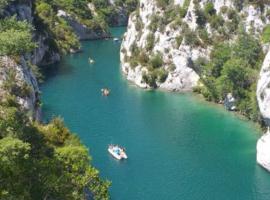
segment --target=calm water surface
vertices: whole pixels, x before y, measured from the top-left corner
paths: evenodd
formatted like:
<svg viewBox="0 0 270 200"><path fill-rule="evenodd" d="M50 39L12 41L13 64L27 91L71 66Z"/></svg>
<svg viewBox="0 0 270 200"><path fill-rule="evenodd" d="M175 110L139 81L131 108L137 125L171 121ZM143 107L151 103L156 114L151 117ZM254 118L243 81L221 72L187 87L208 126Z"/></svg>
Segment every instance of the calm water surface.
<svg viewBox="0 0 270 200"><path fill-rule="evenodd" d="M209 104L189 94L179 94L156 91L146 91L139 89L127 82L121 74L119 63L119 51L120 45L110 40L83 42L83 53L66 56L61 63L48 71L47 79L41 88L43 93L43 110L45 119L49 119L53 116L62 116L70 129L78 134L84 144L90 148L94 166L99 167L102 177L112 180L111 195L113 200L266 200L270 200L270 175L256 164L256 140L258 136L258 132L251 123L242 121L233 115L214 105ZM107 152L107 146L110 142L125 145L129 157L127 161L120 162L112 158ZM112 92L109 97L101 97L100 88L108 86ZM114 35L120 35L124 32L124 28L113 29ZM95 60L95 64L91 65L87 62L89 55Z"/></svg>

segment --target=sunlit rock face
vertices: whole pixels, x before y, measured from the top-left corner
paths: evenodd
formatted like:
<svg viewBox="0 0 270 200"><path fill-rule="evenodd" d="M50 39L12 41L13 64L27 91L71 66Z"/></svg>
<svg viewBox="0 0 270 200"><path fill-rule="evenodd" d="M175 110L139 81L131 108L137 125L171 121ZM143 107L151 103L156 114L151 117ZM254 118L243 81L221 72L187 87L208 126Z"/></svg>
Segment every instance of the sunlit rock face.
<svg viewBox="0 0 270 200"><path fill-rule="evenodd" d="M19 61L15 61L7 56L1 56L0 59L0 98L2 102L7 96L9 94L15 95L17 101L25 111L29 117L33 119L40 120L41 116L40 101L40 93L37 80L30 67L24 57L22 56Z"/></svg>
<svg viewBox="0 0 270 200"><path fill-rule="evenodd" d="M257 86L257 97L258 103L261 113L265 120L268 126L270 125L270 82L270 50L266 55L266 56L263 63L259 77L258 83Z"/></svg>
<svg viewBox="0 0 270 200"><path fill-rule="evenodd" d="M263 167L269 171L270 171L270 134L269 130L258 140L257 145L257 163L261 165Z"/></svg>
<svg viewBox="0 0 270 200"><path fill-rule="evenodd" d="M150 88L155 87L171 91L189 91L197 85L199 81L199 75L194 68L193 64L197 59L202 57L208 60L211 50L211 45L191 45L186 42L183 34L184 30L188 28L192 32L196 32L198 27L197 18L195 10L196 8L195 1L179 0L175 0L172 4L164 6L159 6L156 0L140 0L139 9L132 14L129 19L128 28L123 40L121 48L121 55L122 71L130 81L143 88ZM163 60L162 68L158 69L167 74L166 79L161 81L157 78L154 86L148 83L145 77L150 73L148 67L141 63L135 63L131 61L134 56L134 45L140 52L145 51L148 59L154 54L159 53ZM259 9L250 4L243 6L238 13L242 16L241 21L247 31L252 31L256 34L260 33L263 29L264 25L268 23L268 19L262 20L265 11ZM223 13L224 8L237 10L232 0L213 0L212 2L216 13L222 16L225 23L231 20ZM156 29L151 28L154 20L158 18L165 22L169 15L167 11L169 7L173 8L182 7L186 9L186 13L181 18L177 17L165 23L160 23ZM207 21L205 28L209 36L216 34L217 30L213 29ZM203 10L209 1L203 0L198 3ZM149 49L148 46L150 35L153 42L153 47Z"/></svg>

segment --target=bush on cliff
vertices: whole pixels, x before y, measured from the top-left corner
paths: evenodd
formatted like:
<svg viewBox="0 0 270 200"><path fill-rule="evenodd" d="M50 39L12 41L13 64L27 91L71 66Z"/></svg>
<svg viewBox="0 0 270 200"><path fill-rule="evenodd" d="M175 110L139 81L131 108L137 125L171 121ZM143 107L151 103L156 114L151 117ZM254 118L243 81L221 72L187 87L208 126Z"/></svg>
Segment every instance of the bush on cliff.
<svg viewBox="0 0 270 200"><path fill-rule="evenodd" d="M35 46L35 45L32 41L32 34L31 36L32 27L26 22L21 21L17 21L15 17L11 17L13 18L7 18L0 20L0 55L19 55L23 53L27 53L31 51Z"/></svg>

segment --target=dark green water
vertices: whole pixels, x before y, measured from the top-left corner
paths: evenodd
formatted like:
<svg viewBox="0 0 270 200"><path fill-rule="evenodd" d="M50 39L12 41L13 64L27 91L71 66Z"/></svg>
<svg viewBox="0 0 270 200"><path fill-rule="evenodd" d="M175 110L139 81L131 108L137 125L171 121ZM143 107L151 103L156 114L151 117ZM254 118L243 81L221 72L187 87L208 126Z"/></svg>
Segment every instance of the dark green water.
<svg viewBox="0 0 270 200"><path fill-rule="evenodd" d="M119 63L119 44L115 44L112 40L102 40L83 42L83 53L66 56L60 64L53 70L49 70L46 82L42 85L44 118L48 119L54 116L61 115L70 129L79 135L84 144L88 146L93 157L93 163L100 171L102 176L112 181L111 194L113 200L256 200L270 200L270 175L256 164L256 140L259 132L249 123L243 121L219 107L207 103L189 94L178 94L155 91L144 91L129 84L121 74ZM129 157L128 161L120 162L112 158L107 152L107 146L110 142L125 145ZM113 91L109 97L101 96L100 89L107 86ZM123 34L124 28L112 29L115 35ZM88 63L89 54L96 62L93 66Z"/></svg>

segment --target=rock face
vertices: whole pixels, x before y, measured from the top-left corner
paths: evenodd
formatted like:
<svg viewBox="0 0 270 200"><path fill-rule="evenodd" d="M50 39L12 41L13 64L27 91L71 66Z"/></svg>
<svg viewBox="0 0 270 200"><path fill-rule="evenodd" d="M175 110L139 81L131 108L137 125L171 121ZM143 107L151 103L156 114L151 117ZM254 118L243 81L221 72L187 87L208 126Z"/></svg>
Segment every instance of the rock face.
<svg viewBox="0 0 270 200"><path fill-rule="evenodd" d="M110 34L104 31L95 31L89 28L85 25L80 23L64 11L63 10L59 10L57 14L57 16L64 18L73 29L76 34L80 40L90 40L106 38L110 36Z"/></svg>
<svg viewBox="0 0 270 200"><path fill-rule="evenodd" d="M156 0L140 0L139 9L130 16L128 25L128 29L124 37L121 49L121 55L122 71L130 81L143 88L148 88L153 87L147 82L145 77L149 74L149 68L140 62L135 63L130 60L134 57L134 45L140 52L145 51L149 59L151 55L159 53L164 61L162 68L163 72L167 73L167 78L162 81L157 80L155 87L171 91L189 91L198 84L199 76L197 72L193 69L193 64L197 59L202 57L208 59L211 49L211 45L199 45L189 44L184 36L186 29L190 30L191 34L196 33L198 29L195 0L175 0L172 5L159 6ZM251 5L245 5L239 13L242 17L242 22L247 31L253 30L256 35L263 30L264 25L270 21L268 19L262 20L262 15L267 11L262 11L258 8ZM210 1L204 0L200 0L199 5L203 10L208 3L212 2L216 13L224 19L224 24L229 21L228 16L223 13L224 8L237 10L236 9L232 0L214 0ZM181 19L178 17L171 20L166 19L170 17L167 12L168 9L178 8L182 7L186 12ZM214 30L207 21L205 28L209 36L217 34L218 30ZM149 48L149 42L152 42L153 47ZM153 28L155 22L158 27ZM203 40L199 37L199 42ZM161 21L160 25L157 21Z"/></svg>
<svg viewBox="0 0 270 200"><path fill-rule="evenodd" d="M257 144L257 163L261 165L263 167L269 171L270 171L270 133L268 128L267 134L266 132L258 141Z"/></svg>
<svg viewBox="0 0 270 200"><path fill-rule="evenodd" d="M28 55L21 56L20 60L15 62L15 61L9 57L5 56L0 57L0 89L1 99L5 98L5 94L10 93L15 95L17 101L27 113L29 117L36 120L40 120L41 116L40 101L40 93L37 80L35 76L32 71L31 66L36 65L41 65L53 63L60 60L60 56L59 53L52 51L46 41L49 36L44 33L38 33L34 31L33 35L33 39L36 43L37 47L32 54ZM26 1L21 3L13 3L6 7L4 11L3 15L7 17L12 16L16 16L18 20L25 20L31 24L33 24L34 18L32 11L32 1ZM8 88L6 83L10 84L9 85ZM12 85L9 83L13 81Z"/></svg>
<svg viewBox="0 0 270 200"><path fill-rule="evenodd" d="M269 51L266 56L262 66L257 87L257 99L260 110L261 113L264 119L267 126L269 127L270 125L270 51ZM269 171L270 171L270 134L268 129L268 132L265 134L258 140L257 145L257 161L258 163Z"/></svg>
<svg viewBox="0 0 270 200"><path fill-rule="evenodd" d="M0 59L0 93L1 99L4 99L7 94L12 94L16 96L17 101L28 114L29 117L33 119L40 120L41 113L40 106L40 92L38 87L38 83L30 67L24 57L21 57L19 62L16 62L10 58L6 56L2 56Z"/></svg>
<svg viewBox="0 0 270 200"><path fill-rule="evenodd" d="M60 60L60 54L57 50L52 48L49 43L49 34L45 31L39 31L33 30L33 39L37 45L37 46L32 53L21 57L20 61L15 61L8 57L0 57L1 66L0 69L0 90L1 98L3 99L6 93L10 93L9 89L5 87L6 83L10 78L10 73L14 74L14 85L11 87L18 88L15 90L26 90L23 93L16 91L17 102L29 113L29 117L36 119L40 119L40 103L39 94L40 94L37 81L30 66L34 65L38 65L40 66L54 63ZM29 1L11 2L4 10L1 17L7 17L16 16L18 20L24 20L35 26L35 17L33 9L33 1ZM98 39L107 37L110 35L103 31L94 31L88 28L74 19L64 11L60 10L58 12L58 16L64 18L74 30L74 31L81 40L90 39ZM115 20L118 25L125 25L125 21L127 21L127 12L125 16L123 8L119 8L119 16ZM89 4L89 8L91 11L91 7Z"/></svg>
<svg viewBox="0 0 270 200"><path fill-rule="evenodd" d="M230 93L229 92L226 96L226 98L224 100L224 107L228 110L233 111L237 108L236 107L235 105L236 101L232 94Z"/></svg>
<svg viewBox="0 0 270 200"><path fill-rule="evenodd" d="M158 83L158 87L169 90L174 91L182 91L191 90L197 83L199 77L194 70L188 67L188 64L191 59L197 59L201 55L205 55L207 50L203 49L194 49L190 47L183 44L178 47L180 48L175 48L176 38L179 34L180 30L172 30L169 25L167 25L164 32L157 30L154 34L155 42L152 52L161 52L166 63L165 68L169 68L169 66L174 64L175 69L169 73L167 78L164 83ZM125 56L132 56L130 49L132 45L136 43L138 47L144 49L147 44L147 39L148 35L153 33L147 28L151 22L151 16L158 12L161 17L163 13L162 10L157 6L155 1L151 0L140 0L139 16L132 14L129 19L128 29L124 37L123 42L121 48L121 54L122 70L127 77L127 79L133 82L137 85L143 88L149 88L150 86L143 81L143 73L147 72L147 68L141 65L139 65L133 68L131 67L129 62L125 62ZM136 24L139 19L144 27L140 30L136 29Z"/></svg>
<svg viewBox="0 0 270 200"><path fill-rule="evenodd" d="M30 58L33 64L40 65L45 65L49 64L54 63L60 60L60 54L54 50L52 50L47 42L48 37L49 37L47 33L45 32L42 33L35 31L33 33L33 40L36 42L37 46ZM20 3L12 3L5 8L4 12L4 16L16 16L18 20L25 20L31 24L35 23L34 22L34 16L32 11L33 9L32 1L24 1Z"/></svg>
<svg viewBox="0 0 270 200"><path fill-rule="evenodd" d="M158 87L166 90L175 91L189 91L199 83L199 74L195 64L198 58L204 58L208 59L211 51L211 44L197 45L191 44L187 42L188 34L192 35L192 38L198 37L198 43L204 42L202 37L198 33L199 31L198 8L205 12L206 5L208 5L208 11L213 6L214 11L223 22L222 27L222 31L228 32L229 40L234 40L237 36L231 31L227 25L232 25L232 16L228 15L228 10L237 14L240 20L236 24L242 24L246 31L254 33L254 35L260 37L265 25L270 23L267 13L270 7L269 2L264 4L264 9L260 9L260 7L253 4L248 4L236 5L237 1L229 0L203 0L199 1L189 0L174 0L172 5L157 5L162 1L150 0L140 0L139 9L129 17L128 28L123 40L120 57L121 58L122 70L128 80L143 88L149 88ZM259 107L267 125L270 126L270 49L266 56L261 70L257 88L257 96ZM270 135L269 132L258 140L257 149L257 159L258 163L270 171ZM150 67L147 60L158 53L164 62L160 68L167 73L165 80L161 81L157 79L155 84L152 84L152 79L157 77L157 70ZM207 21L204 27L205 34L211 37L215 36L219 36L221 29L215 28L215 24ZM235 110L235 99L230 94L224 100L226 107L230 110ZM182 10L182 15L179 19L179 14L175 14L173 19L168 13L172 13L175 8L178 13ZM264 51L267 51L267 45L264 45ZM149 73L151 78L149 83ZM213 4L209 6L210 1Z"/></svg>
<svg viewBox="0 0 270 200"><path fill-rule="evenodd" d="M257 86L257 97L258 103L261 113L265 120L267 125L270 126L270 51L269 51L266 56L261 69Z"/></svg>

